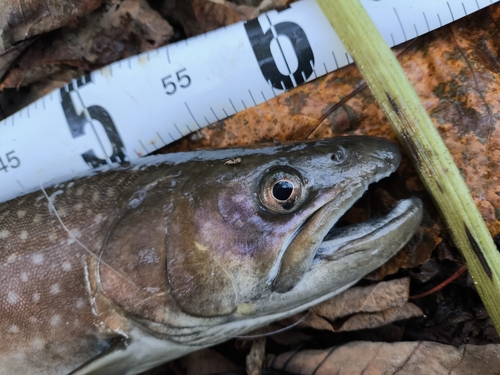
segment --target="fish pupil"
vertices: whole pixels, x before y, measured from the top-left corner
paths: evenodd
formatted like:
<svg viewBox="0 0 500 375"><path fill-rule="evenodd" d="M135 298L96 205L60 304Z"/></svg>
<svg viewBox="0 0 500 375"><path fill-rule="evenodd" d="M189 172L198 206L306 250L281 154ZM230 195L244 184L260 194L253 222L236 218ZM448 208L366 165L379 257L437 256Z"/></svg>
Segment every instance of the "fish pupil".
<svg viewBox="0 0 500 375"><path fill-rule="evenodd" d="M272 192L273 192L273 196L278 200L284 201L288 199L292 194L293 190L293 184L290 182L285 180L281 180L274 184Z"/></svg>

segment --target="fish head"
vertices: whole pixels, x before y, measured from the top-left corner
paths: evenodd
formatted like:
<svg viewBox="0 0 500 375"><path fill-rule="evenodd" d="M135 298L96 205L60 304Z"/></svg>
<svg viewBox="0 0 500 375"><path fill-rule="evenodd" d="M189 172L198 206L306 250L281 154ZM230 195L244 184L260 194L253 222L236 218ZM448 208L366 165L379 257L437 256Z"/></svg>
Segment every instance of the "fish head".
<svg viewBox="0 0 500 375"><path fill-rule="evenodd" d="M122 206L117 220L111 227L100 258L106 266L100 264L98 278L104 294L124 311L154 330L184 343L211 344L304 309L343 290L385 262L407 242L421 222L422 205L416 198L403 201L387 216L346 228L332 229L343 214L358 200L371 184L394 172L400 161L399 150L388 141L370 137L343 137L335 139L265 148L204 152L164 169L160 168L124 192ZM239 162L225 163L229 159Z"/></svg>

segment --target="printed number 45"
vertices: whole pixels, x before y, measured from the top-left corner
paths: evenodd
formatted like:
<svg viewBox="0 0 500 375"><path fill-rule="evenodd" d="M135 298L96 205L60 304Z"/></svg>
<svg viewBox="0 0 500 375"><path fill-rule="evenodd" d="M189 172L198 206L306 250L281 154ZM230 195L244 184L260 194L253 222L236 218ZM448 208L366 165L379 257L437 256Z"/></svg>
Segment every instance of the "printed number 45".
<svg viewBox="0 0 500 375"><path fill-rule="evenodd" d="M183 68L175 73L176 75L176 79L171 76L173 75L169 75L162 79L163 86L167 95L173 95L177 91L177 87L186 88L191 84L191 79L185 72L187 68Z"/></svg>
<svg viewBox="0 0 500 375"><path fill-rule="evenodd" d="M7 164L4 164L4 162L0 156L0 171L2 171L2 170L6 172L8 171L8 167L14 168L14 169L19 167L21 163L18 157L12 155L16 152L14 150L5 154L5 158L7 159Z"/></svg>

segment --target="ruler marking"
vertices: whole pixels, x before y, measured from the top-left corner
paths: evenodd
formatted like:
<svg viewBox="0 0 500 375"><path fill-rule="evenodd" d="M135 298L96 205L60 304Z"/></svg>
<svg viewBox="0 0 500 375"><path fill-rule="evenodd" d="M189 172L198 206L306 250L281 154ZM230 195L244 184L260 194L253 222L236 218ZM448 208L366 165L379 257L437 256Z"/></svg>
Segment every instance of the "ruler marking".
<svg viewBox="0 0 500 375"><path fill-rule="evenodd" d="M432 31L430 29L430 28L425 12L422 12L423 15L428 29L428 32Z"/></svg>
<svg viewBox="0 0 500 375"><path fill-rule="evenodd" d="M241 101L245 109L247 109L247 107L244 102L242 98Z"/></svg>
<svg viewBox="0 0 500 375"><path fill-rule="evenodd" d="M166 55L168 63L171 64L170 56L169 55L169 51L168 47L165 47Z"/></svg>
<svg viewBox="0 0 500 375"><path fill-rule="evenodd" d="M142 157L144 155L141 155L138 151L134 149L134 151L138 157Z"/></svg>
<svg viewBox="0 0 500 375"><path fill-rule="evenodd" d="M406 42L408 40L406 36L406 34L403 27L401 20L395 7L393 7L394 13L395 13L399 24L403 34L403 35ZM391 35L392 37L392 34Z"/></svg>
<svg viewBox="0 0 500 375"><path fill-rule="evenodd" d="M461 3L464 11L465 15L469 15L468 14L466 10L466 8L463 2Z"/></svg>
<svg viewBox="0 0 500 375"><path fill-rule="evenodd" d="M185 105L188 111L195 123L198 127L200 130L201 128L198 122L194 116L187 103L188 102L184 102Z"/></svg>
<svg viewBox="0 0 500 375"><path fill-rule="evenodd" d="M325 63L323 63L324 68L325 70L325 74L329 73L328 72L327 68ZM314 70L313 71L316 79L316 74Z"/></svg>
<svg viewBox="0 0 500 375"><path fill-rule="evenodd" d="M265 102L266 100L266 99L264 95L263 91L261 91L262 96L264 100Z"/></svg>
<svg viewBox="0 0 500 375"><path fill-rule="evenodd" d="M191 129L188 125L189 124L187 124L185 125L189 132L191 133L194 131L192 130Z"/></svg>
<svg viewBox="0 0 500 375"><path fill-rule="evenodd" d="M159 149L156 145L154 138L151 142L152 146L153 145L155 149L153 152L158 150Z"/></svg>
<svg viewBox="0 0 500 375"><path fill-rule="evenodd" d="M235 114L238 112L231 99L229 97L228 99L232 107L235 112Z"/></svg>
<svg viewBox="0 0 500 375"><path fill-rule="evenodd" d="M248 91L253 102L256 107L257 104L250 90L250 88Z"/></svg>
<svg viewBox="0 0 500 375"><path fill-rule="evenodd" d="M45 101L45 97L42 97L42 101L43 109L46 110Z"/></svg>
<svg viewBox="0 0 500 375"><path fill-rule="evenodd" d="M396 44L392 33L390 34L392 42L392 46L390 47L395 46L395 44Z"/></svg>
<svg viewBox="0 0 500 375"><path fill-rule="evenodd" d="M332 54L336 67L336 69L339 69L339 65L338 65L336 57L334 52L332 49Z"/></svg>
<svg viewBox="0 0 500 375"><path fill-rule="evenodd" d="M214 116L217 120L217 121L221 121L220 120L216 114L212 107L210 107L210 109L212 112Z"/></svg>
<svg viewBox="0 0 500 375"><path fill-rule="evenodd" d="M273 93L274 97L278 96L276 94L273 86L271 86L271 89ZM284 85L283 81L282 84L283 85Z"/></svg>
<svg viewBox="0 0 500 375"><path fill-rule="evenodd" d="M455 21L455 17L454 16L450 5L448 1L446 2L450 13L452 18L452 21Z"/></svg>
<svg viewBox="0 0 500 375"><path fill-rule="evenodd" d="M439 13L437 13L438 20L440 25L441 28L443 25L441 21L441 19Z"/></svg>
<svg viewBox="0 0 500 375"><path fill-rule="evenodd" d="M224 108L222 108L223 111L225 115L225 118L229 117L229 116Z"/></svg>
<svg viewBox="0 0 500 375"><path fill-rule="evenodd" d="M18 180L16 180L19 185L20 185L22 189L26 189L25 188L21 182L17 179Z"/></svg>
<svg viewBox="0 0 500 375"><path fill-rule="evenodd" d="M157 135L162 142L163 142L164 146L168 145L167 144L163 139L159 133L157 131L156 133Z"/></svg>
<svg viewBox="0 0 500 375"><path fill-rule="evenodd" d="M183 135L179 128L178 127L175 123L173 123L175 127L181 136L182 138Z"/></svg>
<svg viewBox="0 0 500 375"><path fill-rule="evenodd" d="M139 140L139 142L143 149L145 150L146 154L149 154L149 152L143 143L142 140Z"/></svg>
<svg viewBox="0 0 500 375"><path fill-rule="evenodd" d="M416 31L416 36L419 36L420 34L418 32L416 24L414 22L413 26L414 26L415 33Z"/></svg>
<svg viewBox="0 0 500 375"><path fill-rule="evenodd" d="M345 55L347 63L347 65L350 64L349 57L348 53L346 51Z"/></svg>
<svg viewBox="0 0 500 375"><path fill-rule="evenodd" d="M27 117L30 118L30 106L28 106L27 109Z"/></svg>
<svg viewBox="0 0 500 375"><path fill-rule="evenodd" d="M207 124L207 126L211 124L210 123L205 115L204 118Z"/></svg>
<svg viewBox="0 0 500 375"><path fill-rule="evenodd" d="M171 138L174 143L176 140L169 131L168 133Z"/></svg>

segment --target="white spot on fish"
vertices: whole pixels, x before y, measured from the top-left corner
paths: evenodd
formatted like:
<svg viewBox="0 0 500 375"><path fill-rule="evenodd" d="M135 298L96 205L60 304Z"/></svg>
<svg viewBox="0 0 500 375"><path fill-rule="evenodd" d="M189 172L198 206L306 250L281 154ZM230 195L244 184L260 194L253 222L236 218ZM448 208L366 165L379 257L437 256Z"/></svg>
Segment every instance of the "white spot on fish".
<svg viewBox="0 0 500 375"><path fill-rule="evenodd" d="M19 298L18 294L12 291L9 291L7 295L7 302L10 304L14 304L18 302Z"/></svg>
<svg viewBox="0 0 500 375"><path fill-rule="evenodd" d="M33 293L32 300L33 298L33 302L38 303L40 300L40 293Z"/></svg>
<svg viewBox="0 0 500 375"><path fill-rule="evenodd" d="M70 262L66 261L62 263L62 266L61 264L63 270L67 272L71 270L72 269L71 264Z"/></svg>
<svg viewBox="0 0 500 375"><path fill-rule="evenodd" d="M29 317L28 321L32 324L36 324L38 320L35 316L30 316L32 317Z"/></svg>
<svg viewBox="0 0 500 375"><path fill-rule="evenodd" d="M75 193L77 196L81 196L82 195L84 191L82 187L81 187L77 189Z"/></svg>
<svg viewBox="0 0 500 375"><path fill-rule="evenodd" d="M22 241L23 239L23 241L27 239L28 237L28 232L26 230L22 230L24 231L21 231L20 236L19 236Z"/></svg>
<svg viewBox="0 0 500 375"><path fill-rule="evenodd" d="M42 220L42 215L38 214L36 214L33 219L33 223L36 224L41 222Z"/></svg>
<svg viewBox="0 0 500 375"><path fill-rule="evenodd" d="M72 188L74 186L74 182L69 182L71 183L68 183L67 187L70 188Z"/></svg>
<svg viewBox="0 0 500 375"><path fill-rule="evenodd" d="M82 298L78 298L76 301L75 305L78 309L82 308L85 304Z"/></svg>
<svg viewBox="0 0 500 375"><path fill-rule="evenodd" d="M40 338L36 338L31 341L31 347L36 350L41 350L44 348L45 342Z"/></svg>
<svg viewBox="0 0 500 375"><path fill-rule="evenodd" d="M60 320L60 315L56 315L58 314L51 316L50 324L51 326L55 326L59 324Z"/></svg>
<svg viewBox="0 0 500 375"><path fill-rule="evenodd" d="M17 216L20 220L21 219L26 215L26 211L24 210L21 210L17 211Z"/></svg>
<svg viewBox="0 0 500 375"><path fill-rule="evenodd" d="M9 329L9 331L7 332L15 334L19 332L19 327L15 325L12 325Z"/></svg>
<svg viewBox="0 0 500 375"><path fill-rule="evenodd" d="M34 254L32 257L32 263L36 265L40 265L43 264L44 260L44 255L42 254Z"/></svg>
<svg viewBox="0 0 500 375"><path fill-rule="evenodd" d="M7 259L7 263L13 263L15 262L17 258L17 254L16 253L9 255L9 257Z"/></svg>
<svg viewBox="0 0 500 375"><path fill-rule="evenodd" d="M100 195L98 192L94 192L92 196L92 202L97 202L99 200L100 196Z"/></svg>
<svg viewBox="0 0 500 375"><path fill-rule="evenodd" d="M28 279L28 274L26 272L22 272L20 276L21 281L26 282L27 282L29 278Z"/></svg>
<svg viewBox="0 0 500 375"><path fill-rule="evenodd" d="M69 237L66 242L67 242L68 245L72 244L78 241L77 239L80 237L81 237L81 232L77 229L71 229L68 234L69 234Z"/></svg>
<svg viewBox="0 0 500 375"><path fill-rule="evenodd" d="M4 230L0 230L0 239L4 239L8 237L9 235L9 231L5 229Z"/></svg>
<svg viewBox="0 0 500 375"><path fill-rule="evenodd" d="M56 283L56 284L51 285L50 289L50 293L54 295L59 293L60 292L60 288L59 284Z"/></svg>
<svg viewBox="0 0 500 375"><path fill-rule="evenodd" d="M83 208L83 204L82 203L78 203L74 205L74 209L77 211L81 210Z"/></svg>
<svg viewBox="0 0 500 375"><path fill-rule="evenodd" d="M48 237L49 241L53 243L57 241L57 237L55 233L50 233Z"/></svg>
<svg viewBox="0 0 500 375"><path fill-rule="evenodd" d="M103 216L101 214L97 214L94 218L93 222L94 224L98 224L102 222L103 220Z"/></svg>

